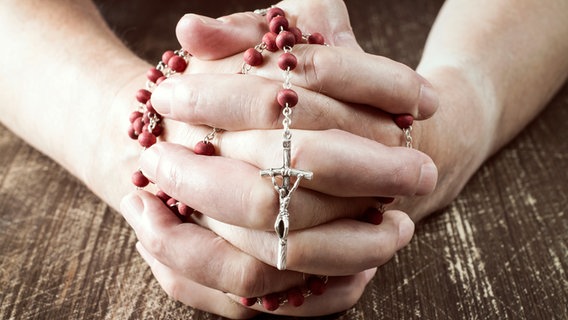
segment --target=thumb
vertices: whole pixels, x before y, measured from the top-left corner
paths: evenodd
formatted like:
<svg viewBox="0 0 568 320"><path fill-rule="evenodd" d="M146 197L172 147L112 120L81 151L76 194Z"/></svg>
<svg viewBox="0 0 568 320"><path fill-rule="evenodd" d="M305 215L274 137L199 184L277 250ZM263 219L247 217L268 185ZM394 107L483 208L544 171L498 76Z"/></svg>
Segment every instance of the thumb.
<svg viewBox="0 0 568 320"><path fill-rule="evenodd" d="M216 19L194 14L187 14L178 22L176 33L181 46L197 58L205 60L214 60L224 58L242 52L259 43L261 38L268 30L265 17L250 12L234 14ZM356 40L351 26L347 9L343 1L339 0L314 0L310 1L298 0L285 0L276 5L285 10L288 18L292 24L297 26L305 33L313 33L318 32L324 35L327 43L333 46L347 47L362 50Z"/></svg>

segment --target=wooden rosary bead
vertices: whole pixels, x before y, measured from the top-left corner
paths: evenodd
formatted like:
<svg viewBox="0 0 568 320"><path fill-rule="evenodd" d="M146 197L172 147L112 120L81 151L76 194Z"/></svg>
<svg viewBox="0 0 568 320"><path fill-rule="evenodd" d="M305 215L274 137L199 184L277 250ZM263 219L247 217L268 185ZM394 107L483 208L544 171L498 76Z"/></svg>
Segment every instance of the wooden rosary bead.
<svg viewBox="0 0 568 320"><path fill-rule="evenodd" d="M137 101L143 104L145 104L151 97L151 92L145 89L141 89L137 91L136 96Z"/></svg>
<svg viewBox="0 0 568 320"><path fill-rule="evenodd" d="M143 131L144 124L141 117L140 117L136 119L135 119L133 123L132 122L132 127L134 131L137 135L141 134Z"/></svg>
<svg viewBox="0 0 568 320"><path fill-rule="evenodd" d="M169 68L177 72L184 72L187 67L187 63L185 59L177 55L174 55L169 59L167 64Z"/></svg>
<svg viewBox="0 0 568 320"><path fill-rule="evenodd" d="M295 45L296 41L296 37L295 36L292 32L286 31L282 31L277 35L276 40L276 44L278 48L282 50L287 47L287 48L291 48Z"/></svg>
<svg viewBox="0 0 568 320"><path fill-rule="evenodd" d="M276 40L277 34L273 32L269 32L265 33L262 39L262 43L264 43L266 47L266 51L267 50L271 52L275 52L279 49L278 48L276 44Z"/></svg>
<svg viewBox="0 0 568 320"><path fill-rule="evenodd" d="M413 124L413 120L414 120L413 116L409 114L403 114L399 115L394 115L393 118L394 121L399 128L403 129L408 128Z"/></svg>
<svg viewBox="0 0 568 320"><path fill-rule="evenodd" d="M240 301L244 306L250 307L254 305L257 301L257 298L241 298Z"/></svg>
<svg viewBox="0 0 568 320"><path fill-rule="evenodd" d="M146 131L145 131L138 135L138 141L142 147L148 148L155 144L157 141L156 136Z"/></svg>
<svg viewBox="0 0 568 320"><path fill-rule="evenodd" d="M128 129L128 135L131 139L136 140L138 139L138 135L135 131L135 130L131 125Z"/></svg>
<svg viewBox="0 0 568 320"><path fill-rule="evenodd" d="M254 48L250 48L245 51L244 56L244 62L251 66L258 66L262 64L263 62L263 58L262 54L255 49Z"/></svg>
<svg viewBox="0 0 568 320"><path fill-rule="evenodd" d="M165 75L161 72L161 71L155 68L152 68L147 71L146 76L150 82L156 83L157 79Z"/></svg>
<svg viewBox="0 0 568 320"><path fill-rule="evenodd" d="M315 295L320 295L324 293L326 289L326 284L323 279L320 278L315 276L312 276L308 278L307 282L307 286L310 291Z"/></svg>
<svg viewBox="0 0 568 320"><path fill-rule="evenodd" d="M209 142L200 141L195 145L194 149L194 153L200 155L211 156L215 154L215 149L214 145Z"/></svg>
<svg viewBox="0 0 568 320"><path fill-rule="evenodd" d="M170 50L168 50L164 52L162 56L162 61L166 66L168 63L169 59L175 55L174 51Z"/></svg>
<svg viewBox="0 0 568 320"><path fill-rule="evenodd" d="M296 43L302 43L303 41L303 37L302 32L299 28L295 27L289 27L288 31L292 33L295 37Z"/></svg>
<svg viewBox="0 0 568 320"><path fill-rule="evenodd" d="M305 298L302 292L299 288L293 288L287 291L287 299L290 304L295 307L299 307L300 306L304 303L305 299Z"/></svg>
<svg viewBox="0 0 568 320"><path fill-rule="evenodd" d="M293 70L296 68L297 64L297 60L296 56L291 53L287 52L281 55L278 60L278 65L280 69L285 70Z"/></svg>
<svg viewBox="0 0 568 320"><path fill-rule="evenodd" d="M179 214L185 217L187 217L193 214L194 210L190 207L185 204L178 202L177 207Z"/></svg>
<svg viewBox="0 0 568 320"><path fill-rule="evenodd" d="M263 307L267 310L269 311L273 311L277 310L280 305L279 300L279 295L275 293L274 293L263 296L262 299L261 297Z"/></svg>
<svg viewBox="0 0 568 320"><path fill-rule="evenodd" d="M269 29L270 31L278 34L279 32L283 30L287 30L289 26L289 22L288 21L285 17L281 16L276 16L270 21L269 25Z"/></svg>
<svg viewBox="0 0 568 320"><path fill-rule="evenodd" d="M283 89L278 92L277 96L277 100L279 104L283 109L287 106L291 108L295 106L298 102L298 96L296 92L294 90L290 89Z"/></svg>
<svg viewBox="0 0 568 320"><path fill-rule="evenodd" d="M129 121L132 123L138 118L142 117L143 114L141 112L137 111L133 111L130 115L129 117Z"/></svg>
<svg viewBox="0 0 568 320"><path fill-rule="evenodd" d="M144 188L145 187L149 184L149 180L145 177L141 171L137 171L133 173L132 178L132 183L136 186L140 188Z"/></svg>
<svg viewBox="0 0 568 320"><path fill-rule="evenodd" d="M267 11L266 16L267 22L270 23L272 19L278 16L285 17L285 13L282 9L277 7L272 7L274 8L271 8Z"/></svg>
<svg viewBox="0 0 568 320"><path fill-rule="evenodd" d="M317 32L312 34L308 37L308 43L311 44L316 44L323 45L325 42L324 38L322 34Z"/></svg>

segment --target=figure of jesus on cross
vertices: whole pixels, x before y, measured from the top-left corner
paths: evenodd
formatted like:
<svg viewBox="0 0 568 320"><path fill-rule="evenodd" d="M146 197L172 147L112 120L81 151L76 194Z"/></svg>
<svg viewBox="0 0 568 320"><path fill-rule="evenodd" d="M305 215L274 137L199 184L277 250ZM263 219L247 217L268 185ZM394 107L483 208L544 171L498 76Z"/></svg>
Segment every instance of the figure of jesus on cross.
<svg viewBox="0 0 568 320"><path fill-rule="evenodd" d="M273 168L260 171L262 177L271 176L273 185L279 195L279 213L274 225L275 230L279 239L277 267L280 270L286 270L287 240L289 229L289 215L288 208L292 194L298 187L302 178L311 180L314 173L296 169L290 167L291 163L291 135L285 135L283 141L283 166L279 168ZM281 184L275 179L279 176L283 178ZM291 181L292 177L296 178L292 184Z"/></svg>

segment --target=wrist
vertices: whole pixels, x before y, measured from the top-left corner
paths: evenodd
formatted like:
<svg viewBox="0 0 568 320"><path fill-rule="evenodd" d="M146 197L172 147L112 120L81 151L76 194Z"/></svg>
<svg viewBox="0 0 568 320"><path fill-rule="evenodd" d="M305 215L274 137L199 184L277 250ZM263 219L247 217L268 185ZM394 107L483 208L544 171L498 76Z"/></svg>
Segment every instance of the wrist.
<svg viewBox="0 0 568 320"><path fill-rule="evenodd" d="M114 78L107 88L103 103L100 107L101 113L94 126L94 130L98 131L97 140L93 141L89 153L84 155L86 160L79 176L88 187L106 202L116 209L119 207L120 199L127 193L133 189L131 182L131 176L136 168L141 149L139 143L129 138L127 131L129 123L128 121L130 113L136 109L135 95L138 89L144 87L146 80L145 72L151 66L141 61L136 61L115 72L119 76Z"/></svg>
<svg viewBox="0 0 568 320"><path fill-rule="evenodd" d="M446 65L433 67L420 66L419 71L434 87L438 93L440 100L440 107L433 117L425 121L415 122L413 133L416 148L431 156L438 168L439 174L438 183L434 193L426 197L408 199L401 203L404 209L411 213L412 218L417 220L432 212L450 203L459 193L469 179L486 159L490 156L494 138L496 111L496 103L490 88L479 75L461 68Z"/></svg>

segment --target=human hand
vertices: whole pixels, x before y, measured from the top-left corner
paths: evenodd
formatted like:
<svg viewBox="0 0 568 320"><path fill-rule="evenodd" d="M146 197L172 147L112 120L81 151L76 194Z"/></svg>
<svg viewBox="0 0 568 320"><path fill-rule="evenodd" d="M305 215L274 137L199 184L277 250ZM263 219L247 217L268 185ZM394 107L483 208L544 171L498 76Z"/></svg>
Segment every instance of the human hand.
<svg viewBox="0 0 568 320"><path fill-rule="evenodd" d="M338 274L346 273L347 274L354 272L353 270L349 269L354 267L348 263L345 265L343 266L347 269L334 270L332 266L331 269L332 270L325 272L318 272L316 273L327 274L334 274L334 272ZM362 191L366 188L364 187L363 187L359 189L350 190L350 192L353 192L354 196L361 195L361 194L364 195L369 191ZM213 229L217 228L218 229L222 231L224 229L222 228L216 227L216 226L215 222L209 224L209 227ZM273 261L273 259L267 257L271 255L269 253L266 257L265 255L264 261L269 260ZM256 252L255 247L253 244L249 249L250 250L253 252ZM153 179L151 180L157 181L160 179L156 177L152 177L151 173L149 177ZM234 224L238 224L242 221L229 221L229 222ZM335 134L337 134L337 137L342 137L342 136L343 135L338 132L333 132ZM324 237L322 238L321 235L319 235L314 238L319 239L327 239ZM236 242L240 241L237 239L241 239L241 237L234 237L234 241ZM395 188L386 192L397 192L397 189ZM241 241L241 246L246 247L246 241L242 242ZM329 181L331 182L337 177L329 177ZM327 218L324 213L320 218L323 217L324 222ZM251 126L247 123L245 123L243 128L247 129L247 126ZM226 123L234 123L234 121L235 120L231 119ZM324 179L319 183L324 182L324 186L326 181L327 182L324 175L324 177ZM348 142L350 137L343 137L347 140L344 142ZM355 266L355 268L361 268L361 263L357 266ZM345 189L349 189L350 184L348 183L346 184L347 188ZM323 259L324 258L329 256L328 255L322 254ZM333 190L336 192L340 193L342 190ZM186 197L177 197L176 195L176 198L183 199ZM345 178L346 178L347 181L349 177L348 173ZM306 263L308 269L310 264L311 263ZM252 159L250 159L248 160L253 162L256 160ZM337 231L338 229L341 233L341 228L339 228L335 230ZM376 261L373 261L373 266L375 265ZM315 189L316 191L318 187L316 184ZM419 187L413 191L415 191L421 188ZM360 255L360 253L357 253L353 255ZM174 192L170 194L176 194L175 190ZM334 150L333 145L331 149L332 150ZM332 190L327 190L327 192L330 192ZM301 222L300 224L299 223L300 227L302 226ZM224 136L228 134L229 133L225 133ZM245 154L249 152L247 151L245 151ZM328 249L324 250L322 251L328 251ZM257 173L258 171L258 169L254 169L256 170ZM407 191L400 191L403 192L409 192ZM307 239L310 237L309 236L305 238ZM339 178L339 181L341 181L341 178ZM160 185L160 182L158 182L158 185ZM318 250L318 252L321 252L321 250ZM225 138L226 137L223 137L223 141ZM332 133L332 132L326 132L328 133ZM273 209L272 212L275 212ZM223 218L219 219L222 220L223 220ZM352 251L347 251L350 252L354 252ZM354 145L358 145L357 143ZM422 191L418 191L419 193ZM390 250L386 250L387 252ZM167 188L163 188L166 189L167 191ZM369 259L372 260L373 258ZM341 139L342 138L338 139L341 140ZM235 153L238 154L238 153L239 152ZM166 165L165 165L166 167L168 166ZM319 186L320 188L321 186L321 185ZM428 188L427 186L426 190ZM336 208L335 205L334 208ZM204 212L206 212L205 209ZM360 214L361 213L357 214L360 215ZM239 220L238 217L237 220ZM314 233L317 234L317 233L318 232ZM235 128L230 128L233 129ZM319 175L322 176L323 176L323 175ZM332 216L333 218L333 213ZM351 225L350 228L352 227ZM332 227L335 228L337 227Z"/></svg>

